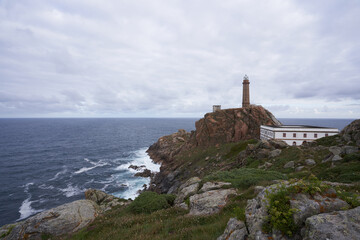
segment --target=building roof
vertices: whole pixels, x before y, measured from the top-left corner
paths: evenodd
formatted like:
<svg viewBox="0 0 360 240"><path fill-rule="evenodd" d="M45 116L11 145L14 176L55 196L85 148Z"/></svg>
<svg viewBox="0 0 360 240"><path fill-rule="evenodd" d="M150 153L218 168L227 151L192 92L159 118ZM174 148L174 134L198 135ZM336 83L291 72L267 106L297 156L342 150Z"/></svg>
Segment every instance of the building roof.
<svg viewBox="0 0 360 240"><path fill-rule="evenodd" d="M302 129L311 129L316 130L314 129L331 130L335 130L339 131L338 129L329 127L314 126L306 125L279 125L281 126L273 125L261 125L262 127L266 127L276 129L295 129L299 130Z"/></svg>

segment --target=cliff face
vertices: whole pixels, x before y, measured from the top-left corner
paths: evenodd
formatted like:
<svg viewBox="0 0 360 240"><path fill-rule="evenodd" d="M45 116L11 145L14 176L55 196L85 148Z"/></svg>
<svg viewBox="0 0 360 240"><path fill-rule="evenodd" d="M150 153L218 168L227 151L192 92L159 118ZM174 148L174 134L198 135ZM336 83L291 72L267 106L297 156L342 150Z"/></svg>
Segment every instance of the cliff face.
<svg viewBox="0 0 360 240"><path fill-rule="evenodd" d="M176 133L162 137L155 143L149 147L147 151L149 155L155 162L162 163L160 170L152 179L149 189L155 191L162 193L173 193L181 183L180 178L188 173L188 167L184 164L190 164L175 158L185 152L194 150L198 147L203 148L250 139L258 139L260 135L260 125L281 125L281 123L267 110L260 106L252 106L248 108L227 109L207 114L195 123L196 130L189 133L184 130L180 130Z"/></svg>
<svg viewBox="0 0 360 240"><path fill-rule="evenodd" d="M195 123L196 131L191 136L189 144L196 146L214 146L212 145L241 141L239 140L260 139L260 125L281 125L281 123L268 111L261 106L252 106L247 108L241 108L227 109L207 114Z"/></svg>

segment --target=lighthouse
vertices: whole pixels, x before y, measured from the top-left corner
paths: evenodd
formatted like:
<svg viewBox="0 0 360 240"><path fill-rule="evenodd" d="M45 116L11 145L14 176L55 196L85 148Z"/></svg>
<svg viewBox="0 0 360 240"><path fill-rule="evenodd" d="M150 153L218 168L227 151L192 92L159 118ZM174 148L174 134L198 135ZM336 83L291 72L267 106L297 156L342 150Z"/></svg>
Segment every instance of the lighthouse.
<svg viewBox="0 0 360 240"><path fill-rule="evenodd" d="M250 106L250 101L249 84L250 84L249 79L247 75L245 75L243 81L243 95L242 104L242 108L245 108Z"/></svg>

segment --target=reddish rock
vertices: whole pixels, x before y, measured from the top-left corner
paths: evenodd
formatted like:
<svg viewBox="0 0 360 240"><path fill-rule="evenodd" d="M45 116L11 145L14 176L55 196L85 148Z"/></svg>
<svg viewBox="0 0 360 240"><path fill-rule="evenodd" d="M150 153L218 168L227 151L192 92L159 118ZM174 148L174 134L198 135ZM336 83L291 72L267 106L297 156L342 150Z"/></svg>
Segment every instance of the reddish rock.
<svg viewBox="0 0 360 240"><path fill-rule="evenodd" d="M242 108L226 109L207 114L195 123L196 131L191 136L189 144L196 146L211 146L231 142L236 142L241 140L256 139L260 139L260 125L281 125L281 123L268 111L261 106L253 106L246 108Z"/></svg>

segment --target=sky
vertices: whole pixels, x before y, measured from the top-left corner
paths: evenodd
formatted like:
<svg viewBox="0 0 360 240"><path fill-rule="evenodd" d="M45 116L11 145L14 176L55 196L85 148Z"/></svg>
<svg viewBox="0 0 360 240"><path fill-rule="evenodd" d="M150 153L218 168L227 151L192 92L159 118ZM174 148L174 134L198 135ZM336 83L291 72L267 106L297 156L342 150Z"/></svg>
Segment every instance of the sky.
<svg viewBox="0 0 360 240"><path fill-rule="evenodd" d="M0 0L0 117L201 117L212 110L212 105L220 104L224 108L242 107L242 83L245 73L250 77L250 103L264 106L278 118L360 118L360 0L301 0L297 1L285 0L127 0L31 0Z"/></svg>

